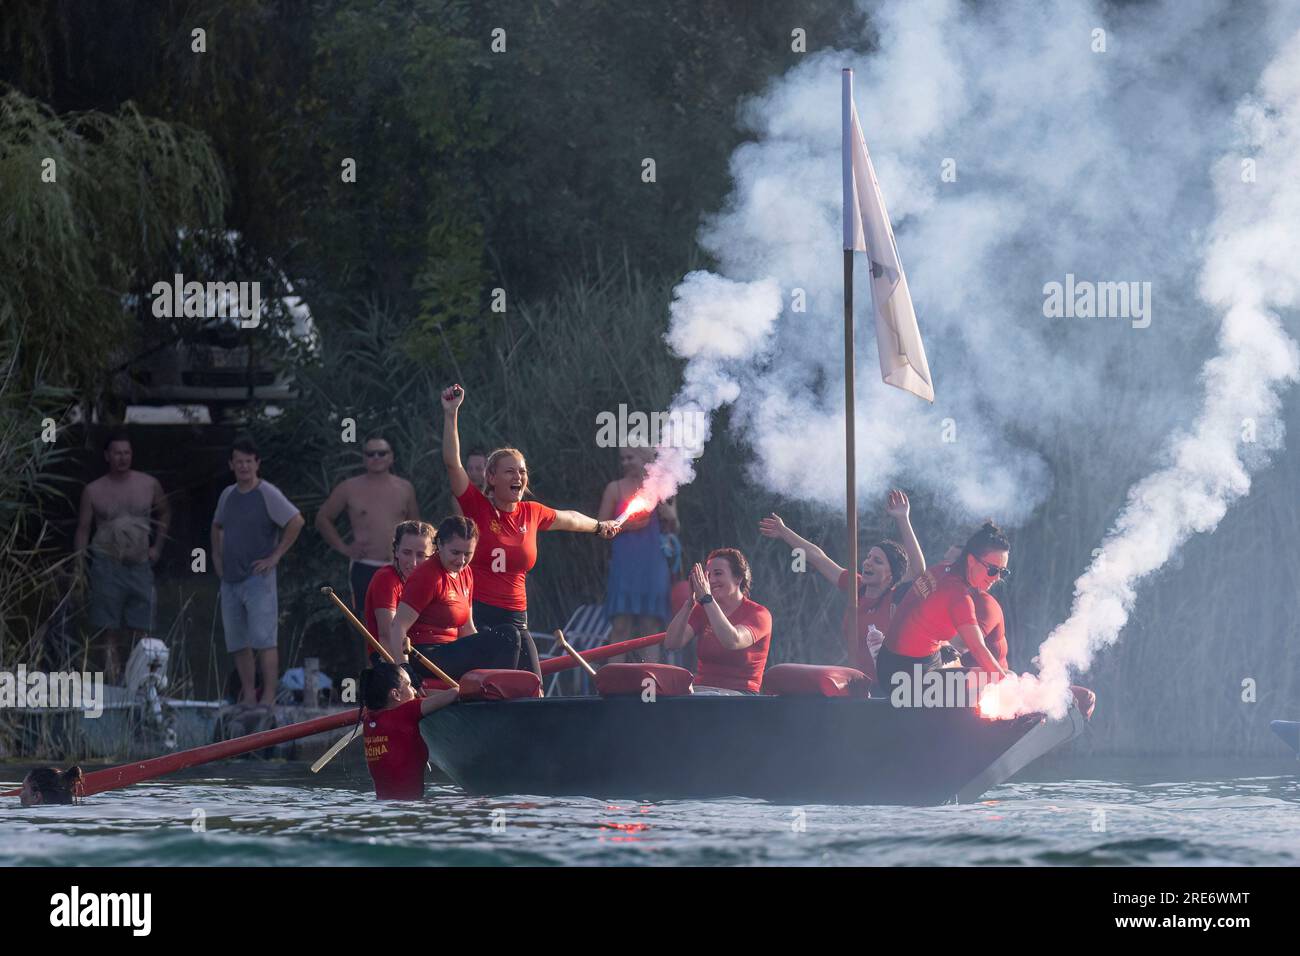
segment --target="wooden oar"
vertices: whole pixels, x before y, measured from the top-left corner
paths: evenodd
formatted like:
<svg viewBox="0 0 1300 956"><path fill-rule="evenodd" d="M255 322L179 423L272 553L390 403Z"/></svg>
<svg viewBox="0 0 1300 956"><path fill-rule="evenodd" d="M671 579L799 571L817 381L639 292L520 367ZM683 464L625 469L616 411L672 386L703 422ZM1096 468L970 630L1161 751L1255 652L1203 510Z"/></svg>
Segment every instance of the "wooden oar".
<svg viewBox="0 0 1300 956"><path fill-rule="evenodd" d="M562 650L576 661L578 665L584 670L594 679L596 675L596 671L587 660L582 657L577 650L570 645L565 638L562 630L557 629L554 633L557 643Z"/></svg>
<svg viewBox="0 0 1300 956"><path fill-rule="evenodd" d="M378 653L393 664L392 656L378 643L365 626L336 594L330 586L320 588L344 614L353 626ZM459 684L412 646L408 639L406 651L412 655L439 680L446 684L452 689L459 689Z"/></svg>
<svg viewBox="0 0 1300 956"><path fill-rule="evenodd" d="M555 656L541 661L540 666L543 676L580 666L575 657L587 662L597 661L619 656L638 649L662 643L666 637L666 631L656 634L632 639L579 652L574 651L572 656Z"/></svg>
<svg viewBox="0 0 1300 956"><path fill-rule="evenodd" d="M355 709L285 726L162 756L139 762L87 773L84 779L84 794L88 796L158 777L184 769L346 726L358 720L359 710ZM0 792L0 796L19 796L21 789Z"/></svg>

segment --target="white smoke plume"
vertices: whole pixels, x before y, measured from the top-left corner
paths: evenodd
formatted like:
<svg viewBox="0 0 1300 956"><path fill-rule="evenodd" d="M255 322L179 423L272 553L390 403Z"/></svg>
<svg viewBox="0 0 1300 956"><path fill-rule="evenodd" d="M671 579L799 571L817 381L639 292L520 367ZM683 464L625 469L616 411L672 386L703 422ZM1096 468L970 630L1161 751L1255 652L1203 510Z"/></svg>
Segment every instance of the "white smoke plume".
<svg viewBox="0 0 1300 956"><path fill-rule="evenodd" d="M707 443L712 414L724 404L737 401L741 391L733 370L757 358L768 345L771 332L783 307L780 286L772 279L740 283L701 270L688 274L674 291L668 340L675 354L687 360L683 384L672 404L673 414L702 416L705 426L695 438ZM669 441L659 448L654 460L647 467L642 490L654 503L673 496L680 485L690 482L695 474L689 447Z"/></svg>
<svg viewBox="0 0 1300 956"><path fill-rule="evenodd" d="M841 38L844 49L813 53L742 106L740 120L753 137L731 156L734 190L699 235L720 276L690 275L679 291L670 339L687 350L716 335L736 340L731 354L690 354L680 404L711 410L731 402L731 421L753 453L752 477L776 495L838 507L842 497L843 454L839 79L842 66L855 69L857 109L894 222L937 392L933 407L878 381L864 283L859 278L858 494L866 502L895 486L922 491L953 521L993 517L1015 528L1051 498L1054 481L1088 475L1090 500L1105 501L1132 484L1127 503L1096 560L1078 581L1074 612L1040 650L1044 679L1031 690L1036 705L1064 707L1066 677L1118 636L1141 578L1162 565L1191 533L1211 530L1282 436L1278 392L1296 376L1296 351L1281 325L1296 319L1296 76L1300 7L1289 3L1182 0L1118 6L1060 0L972 4L951 0L911 0L868 7L871 36ZM1047 287L1069 277L1086 282L1151 283L1145 316L1048 317ZM689 462L659 458L664 488L690 479ZM756 283L764 289L764 308L728 308ZM1241 160L1254 156L1259 180L1241 182ZM1067 502L1052 518L1074 521ZM1252 419L1256 442L1242 441Z"/></svg>
<svg viewBox="0 0 1300 956"><path fill-rule="evenodd" d="M1219 335L1220 352L1202 370L1205 394L1201 411L1191 430L1172 439L1168 464L1130 489L1126 505L1089 569L1077 580L1071 616L1042 643L1037 660L1040 675L1024 675L990 688L980 706L989 717L1040 711L1059 717L1065 713L1070 673L1086 671L1098 651L1116 642L1133 606L1137 582L1164 565L1192 534L1214 531L1231 503L1250 491L1250 471L1282 443L1283 430L1277 418L1280 391L1300 378L1300 348L1285 332L1277 310L1293 310L1300 306L1300 245L1295 238L1300 222L1300 181L1295 174L1296 157L1300 155L1300 35L1292 35L1262 76L1258 96L1247 99L1236 112L1242 149L1224 157L1215 169L1219 214L1208 237L1201 297L1224 316ZM1255 164L1254 182L1243 182L1242 156L1249 156Z"/></svg>

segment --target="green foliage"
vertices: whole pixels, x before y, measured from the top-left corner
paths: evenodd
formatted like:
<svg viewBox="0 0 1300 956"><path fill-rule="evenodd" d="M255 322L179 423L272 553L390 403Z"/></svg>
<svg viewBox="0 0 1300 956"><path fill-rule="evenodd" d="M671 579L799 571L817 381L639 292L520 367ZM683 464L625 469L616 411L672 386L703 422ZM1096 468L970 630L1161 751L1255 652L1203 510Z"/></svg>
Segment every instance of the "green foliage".
<svg viewBox="0 0 1300 956"><path fill-rule="evenodd" d="M225 196L224 175L203 135L146 117L128 103L115 115L93 112L57 116L42 104L12 89L0 97L0 262L0 322L24 330L13 341L35 346L18 354L16 375L23 388L39 385L38 367L50 381L79 390L93 389L106 379L105 359L119 353L136 331L123 305L123 296L148 278L143 269L173 246L179 229L219 223ZM55 178L51 183L41 178L47 168Z"/></svg>

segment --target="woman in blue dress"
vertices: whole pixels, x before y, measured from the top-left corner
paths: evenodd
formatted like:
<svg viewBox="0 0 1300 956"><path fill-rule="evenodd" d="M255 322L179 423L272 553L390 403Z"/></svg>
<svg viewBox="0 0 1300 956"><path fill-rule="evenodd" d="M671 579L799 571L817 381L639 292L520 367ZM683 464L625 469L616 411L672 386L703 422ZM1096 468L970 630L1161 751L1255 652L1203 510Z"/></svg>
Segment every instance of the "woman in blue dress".
<svg viewBox="0 0 1300 956"><path fill-rule="evenodd" d="M648 513L628 517L618 537L613 539L606 594L605 611L611 626L610 643L662 631L669 617L668 602L670 583L668 562L664 552L663 535L677 532L677 518L675 506L670 499ZM605 489L599 511L599 520L606 521L616 519L645 481L645 467L653 455L653 448L622 448L619 455L624 477L609 483ZM659 661L659 647L650 647L640 652L646 661Z"/></svg>

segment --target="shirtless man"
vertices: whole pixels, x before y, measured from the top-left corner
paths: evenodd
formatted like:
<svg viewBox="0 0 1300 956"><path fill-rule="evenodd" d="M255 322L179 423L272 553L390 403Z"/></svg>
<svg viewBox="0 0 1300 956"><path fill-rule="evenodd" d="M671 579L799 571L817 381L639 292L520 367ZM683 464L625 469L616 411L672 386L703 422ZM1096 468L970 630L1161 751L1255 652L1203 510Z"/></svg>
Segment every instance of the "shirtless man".
<svg viewBox="0 0 1300 956"><path fill-rule="evenodd" d="M110 682L120 677L119 668L135 641L151 630L154 595L152 564L158 560L170 520L170 508L159 482L151 476L132 469L132 446L125 431L114 431L103 446L108 473L86 485L81 496L79 520L73 543L82 571L87 553L92 557L88 576L90 587L89 620L92 627L105 630L104 672ZM151 530L156 532L151 545Z"/></svg>
<svg viewBox="0 0 1300 956"><path fill-rule="evenodd" d="M341 482L333 489L316 516L315 527L333 549L350 559L349 574L354 612L361 614L369 583L376 571L392 560L392 538L396 525L406 520L420 520L414 489L410 482L391 473L394 458L390 443L381 435L372 435L363 442L365 472ZM353 540L346 544L334 524L337 518L346 508Z"/></svg>

